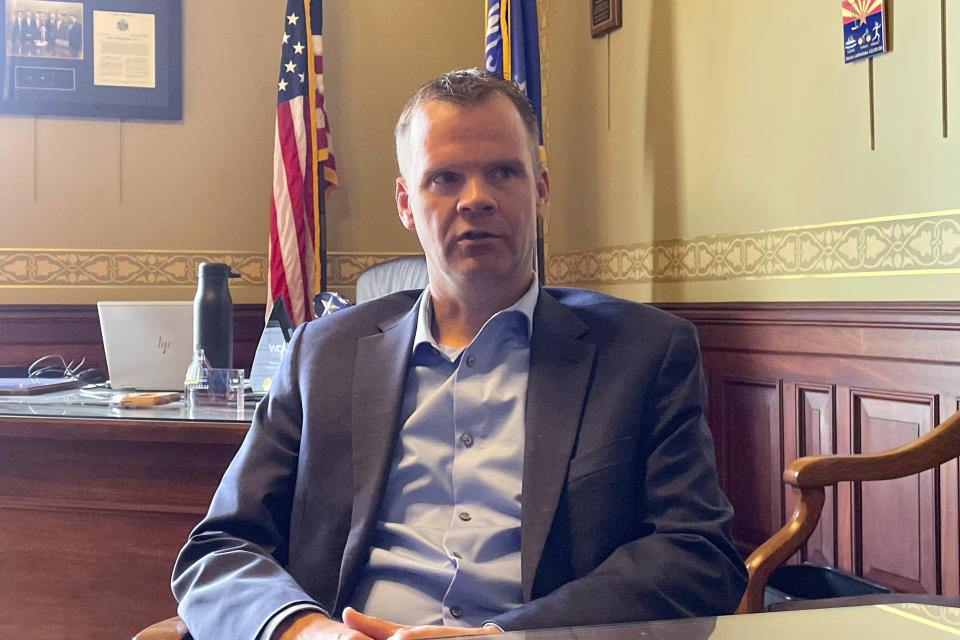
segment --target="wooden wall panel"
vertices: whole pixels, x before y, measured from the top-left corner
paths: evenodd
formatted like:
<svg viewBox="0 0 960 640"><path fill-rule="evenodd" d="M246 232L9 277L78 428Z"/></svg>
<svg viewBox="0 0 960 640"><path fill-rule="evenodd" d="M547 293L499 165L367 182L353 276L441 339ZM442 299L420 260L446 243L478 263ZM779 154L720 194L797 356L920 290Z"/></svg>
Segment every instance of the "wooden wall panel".
<svg viewBox="0 0 960 640"><path fill-rule="evenodd" d="M958 480L958 461L955 459L941 466L939 477L940 499L940 511L939 530L941 535L940 548L941 557L940 568L940 580L941 592L949 594L960 594L960 511L957 507L960 502L960 480ZM949 395L950 400L941 415L943 417L955 410L960 410L960 400L954 395Z"/></svg>
<svg viewBox="0 0 960 640"><path fill-rule="evenodd" d="M960 302L880 303L754 303L672 304L659 306L693 322L699 332L709 395L708 418L718 443L718 466L724 487L735 499L734 532L741 550L750 550L769 525L776 493L772 487L757 488L752 497L746 486L764 476L780 487L779 469L798 455L872 451L917 437L938 423L940 406L952 413L960 404ZM956 594L960 591L960 488L956 458L936 470L897 482L868 484L861 489L844 482L828 493L821 524L797 559L832 564L902 590ZM769 406L770 396L757 393L747 399L739 386L726 383L730 380L776 381L781 390L779 407ZM778 411L782 427L780 444L759 440ZM732 455L748 445L767 448L750 456L751 465L744 467ZM792 510L795 497L784 494L780 506L784 514ZM757 467L769 460L769 471Z"/></svg>
<svg viewBox="0 0 960 640"><path fill-rule="evenodd" d="M939 563L938 498L936 490L936 472L932 470L902 479L858 484L854 490L854 537L853 544L857 573L869 579L889 585L903 592L936 593L938 589L937 568ZM930 431L937 422L936 406L933 397L910 397L853 391L853 446L856 453L877 452L907 443Z"/></svg>
<svg viewBox="0 0 960 640"><path fill-rule="evenodd" d="M836 452L834 425L835 418L834 389L828 386L806 384L797 386L797 418L798 424L796 454L792 456L785 456L785 465L799 456L831 454ZM825 501L819 525L810 537L801 554L801 560L822 564L836 565L836 509L835 490L831 487L826 490ZM791 493L788 497L788 510L792 511L796 506L796 499Z"/></svg>
<svg viewBox="0 0 960 640"><path fill-rule="evenodd" d="M734 522L735 535L742 544L754 546L768 537L780 527L782 516L779 480L780 470L780 387L776 381L723 378L722 383L722 422L726 427L724 456L730 461L725 485L729 497L734 506L743 516Z"/></svg>

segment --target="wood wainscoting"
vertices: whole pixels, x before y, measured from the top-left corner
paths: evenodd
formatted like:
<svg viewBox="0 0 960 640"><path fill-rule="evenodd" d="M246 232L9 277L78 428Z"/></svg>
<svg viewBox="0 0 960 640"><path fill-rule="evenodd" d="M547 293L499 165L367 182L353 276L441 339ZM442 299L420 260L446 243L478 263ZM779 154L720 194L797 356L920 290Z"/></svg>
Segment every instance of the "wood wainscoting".
<svg viewBox="0 0 960 640"><path fill-rule="evenodd" d="M709 391L708 417L715 439L721 480L737 511L733 526L738 545L745 554L779 528L795 504L780 480L785 465L800 455L875 451L915 439L960 407L960 303L727 303L719 304L664 304L658 306L692 321L698 327ZM830 489L819 527L799 558L834 565L905 592L960 594L960 496L957 460L907 479ZM105 367L95 305L0 306L0 364L25 364L45 354L60 353L68 360L86 356L90 366ZM248 370L264 323L262 305L235 305L235 364Z"/></svg>
<svg viewBox="0 0 960 640"><path fill-rule="evenodd" d="M96 305L0 305L0 365L25 366L44 355L59 354L68 362L86 358L85 366L106 371L106 363ZM264 304L235 304L234 309L234 366L249 372L265 322Z"/></svg>
<svg viewBox="0 0 960 640"><path fill-rule="evenodd" d="M874 452L916 439L960 407L960 303L726 303L722 304L664 304L658 306L693 322L698 329L709 392L708 419L715 437L721 481L735 507L734 536L742 551L747 553L780 527L795 502L780 480L784 467L798 456L826 453ZM799 558L839 567L904 592L957 594L960 590L960 500L956 459L938 469L900 480L842 486L829 490L820 525Z"/></svg>

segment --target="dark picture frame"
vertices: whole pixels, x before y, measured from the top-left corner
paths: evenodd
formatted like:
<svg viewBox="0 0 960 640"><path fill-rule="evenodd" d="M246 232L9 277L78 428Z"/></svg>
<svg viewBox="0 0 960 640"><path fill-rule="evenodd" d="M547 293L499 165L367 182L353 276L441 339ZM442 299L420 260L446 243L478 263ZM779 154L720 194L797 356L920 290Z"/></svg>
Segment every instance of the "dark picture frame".
<svg viewBox="0 0 960 640"><path fill-rule="evenodd" d="M622 26L622 0L590 0L591 36L597 38L613 30Z"/></svg>
<svg viewBox="0 0 960 640"><path fill-rule="evenodd" d="M4 28L0 32L0 114L16 114L150 120L182 120L182 0L0 0Z"/></svg>

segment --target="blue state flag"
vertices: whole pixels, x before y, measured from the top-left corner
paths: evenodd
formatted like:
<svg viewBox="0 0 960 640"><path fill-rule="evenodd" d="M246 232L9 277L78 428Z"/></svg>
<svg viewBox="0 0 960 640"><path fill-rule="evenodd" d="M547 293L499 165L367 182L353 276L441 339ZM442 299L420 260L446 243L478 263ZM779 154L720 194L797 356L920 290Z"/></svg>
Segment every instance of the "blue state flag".
<svg viewBox="0 0 960 640"><path fill-rule="evenodd" d="M484 74L511 80L524 91L536 111L540 133L540 141L542 146L542 112L539 43L536 0L487 0L485 51L483 69Z"/></svg>

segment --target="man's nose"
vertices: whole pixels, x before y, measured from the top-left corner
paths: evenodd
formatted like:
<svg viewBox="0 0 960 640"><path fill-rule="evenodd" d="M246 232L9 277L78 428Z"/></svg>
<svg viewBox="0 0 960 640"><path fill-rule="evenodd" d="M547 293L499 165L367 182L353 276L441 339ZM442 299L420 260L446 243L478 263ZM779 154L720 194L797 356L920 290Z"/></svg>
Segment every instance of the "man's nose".
<svg viewBox="0 0 960 640"><path fill-rule="evenodd" d="M458 206L459 210L464 213L479 213L492 211L495 207L495 200L492 195L490 186L484 178L479 176L469 178L465 181Z"/></svg>

